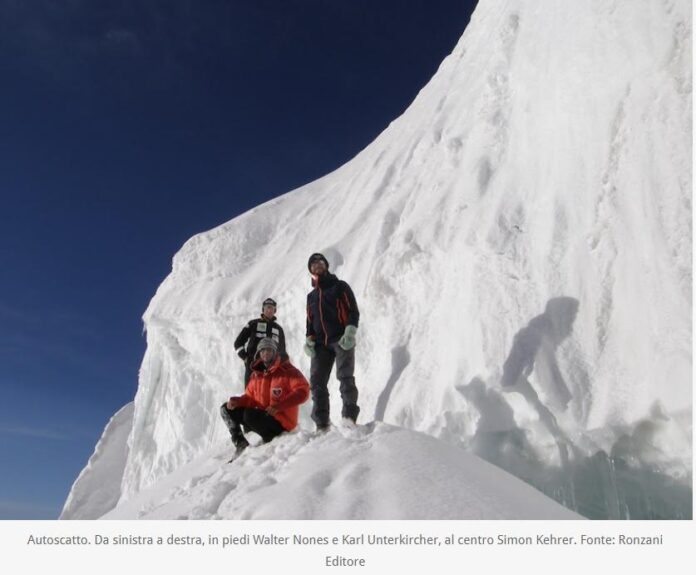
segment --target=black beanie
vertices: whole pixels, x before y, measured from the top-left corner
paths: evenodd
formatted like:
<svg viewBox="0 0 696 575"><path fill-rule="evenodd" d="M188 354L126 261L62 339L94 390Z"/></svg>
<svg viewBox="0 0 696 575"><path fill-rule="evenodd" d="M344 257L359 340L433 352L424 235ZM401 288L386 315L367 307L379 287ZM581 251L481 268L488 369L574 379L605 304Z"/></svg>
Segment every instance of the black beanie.
<svg viewBox="0 0 696 575"><path fill-rule="evenodd" d="M328 261L323 254L319 253L315 253L310 256L310 257L308 261L308 268L311 273L311 264L316 261L323 261L325 264L328 271L329 268L329 263Z"/></svg>

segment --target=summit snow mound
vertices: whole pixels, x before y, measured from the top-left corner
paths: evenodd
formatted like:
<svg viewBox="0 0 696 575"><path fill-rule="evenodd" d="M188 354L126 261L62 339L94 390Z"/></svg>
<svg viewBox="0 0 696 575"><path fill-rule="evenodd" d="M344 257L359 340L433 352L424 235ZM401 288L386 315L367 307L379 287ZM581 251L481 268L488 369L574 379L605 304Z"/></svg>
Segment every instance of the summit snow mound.
<svg viewBox="0 0 696 575"><path fill-rule="evenodd" d="M426 435L384 424L379 423L347 428L336 428L318 436L303 430L281 436L268 444L249 448L228 465L231 447L217 447L105 515L103 519L344 519L577 519L581 518L516 478L478 458Z"/></svg>

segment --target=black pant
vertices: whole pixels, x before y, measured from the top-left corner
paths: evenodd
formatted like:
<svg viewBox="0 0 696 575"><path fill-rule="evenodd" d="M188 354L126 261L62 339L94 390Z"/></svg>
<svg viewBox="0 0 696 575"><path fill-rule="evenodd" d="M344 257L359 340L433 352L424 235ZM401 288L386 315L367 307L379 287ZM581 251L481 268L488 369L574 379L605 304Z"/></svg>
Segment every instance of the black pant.
<svg viewBox="0 0 696 575"><path fill-rule="evenodd" d="M245 440L242 430L242 425L246 432L255 432L262 437L264 443L267 443L285 431L279 421L261 409L240 407L229 410L225 402L220 409L221 415L230 432L233 441L236 445L239 441Z"/></svg>
<svg viewBox="0 0 696 575"><path fill-rule="evenodd" d="M313 402L312 418L318 427L326 426L330 423L328 381L335 361L336 364L336 375L340 383L339 389L343 403L341 416L356 422L360 409L357 404L358 392L355 382L354 374L355 356L354 349L344 350L336 342L327 347L317 344L315 348L316 354L311 360L310 377L310 384Z"/></svg>

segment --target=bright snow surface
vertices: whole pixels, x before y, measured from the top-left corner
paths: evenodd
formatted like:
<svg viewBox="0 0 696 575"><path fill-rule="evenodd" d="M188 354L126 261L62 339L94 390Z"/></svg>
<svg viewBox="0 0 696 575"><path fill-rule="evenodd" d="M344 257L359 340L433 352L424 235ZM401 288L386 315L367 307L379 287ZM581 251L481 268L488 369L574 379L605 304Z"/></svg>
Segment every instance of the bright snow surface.
<svg viewBox="0 0 696 575"><path fill-rule="evenodd" d="M129 403L116 413L108 423L87 465L79 475L64 506L62 515L74 519L92 519L114 508L120 497L120 484L128 453L127 446L127 439L132 426L133 404Z"/></svg>
<svg viewBox="0 0 696 575"><path fill-rule="evenodd" d="M478 458L426 435L381 423L353 427L335 427L329 433L318 435L304 430L283 436L266 445L249 448L228 465L231 451L229 445L209 451L106 515L104 519L214 519L223 518L256 519L580 519L576 515L526 484Z"/></svg>
<svg viewBox="0 0 696 575"><path fill-rule="evenodd" d="M303 352L306 294L310 288L306 258L315 251L324 252L338 276L351 284L361 309L356 374L362 411L359 422L380 421L425 433L462 450L468 450L522 478L584 516L611 518L682 518L691 516L691 5L687 0L583 2L481 0L460 42L406 112L357 157L333 173L189 240L174 258L172 272L160 286L145 314L148 344L141 371L125 465L117 494L121 508L187 465L217 451L227 435L217 410L227 396L242 393L242 366L231 345L236 335L268 296L275 298L293 362L308 375L309 363ZM227 492L220 508L200 503L211 514L233 518L252 511L230 503L241 499ZM283 440L288 450L313 427L304 406L298 437ZM310 502L297 513L322 517L328 512ZM331 383L333 414L339 413L337 381ZM342 480L339 456L330 479ZM331 503L337 517L340 500Z"/></svg>

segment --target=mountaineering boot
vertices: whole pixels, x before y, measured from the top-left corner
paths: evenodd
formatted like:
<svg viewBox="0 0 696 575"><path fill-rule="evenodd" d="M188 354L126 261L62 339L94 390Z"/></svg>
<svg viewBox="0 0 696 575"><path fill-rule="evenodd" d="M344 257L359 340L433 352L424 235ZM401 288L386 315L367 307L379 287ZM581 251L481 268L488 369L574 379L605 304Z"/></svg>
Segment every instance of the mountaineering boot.
<svg viewBox="0 0 696 575"><path fill-rule="evenodd" d="M357 426L355 419L354 419L350 417L343 417L341 423L342 421L342 426L346 428L356 428Z"/></svg>
<svg viewBox="0 0 696 575"><path fill-rule="evenodd" d="M241 454L249 445L248 441L246 439L243 435L239 434L238 436L232 438L232 442L235 448L235 451L232 457L227 463L231 463L237 459Z"/></svg>
<svg viewBox="0 0 696 575"><path fill-rule="evenodd" d="M236 433L232 435L232 442L235 447L235 455L238 455L246 449L249 445L249 443L242 433Z"/></svg>

